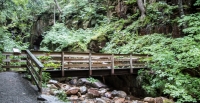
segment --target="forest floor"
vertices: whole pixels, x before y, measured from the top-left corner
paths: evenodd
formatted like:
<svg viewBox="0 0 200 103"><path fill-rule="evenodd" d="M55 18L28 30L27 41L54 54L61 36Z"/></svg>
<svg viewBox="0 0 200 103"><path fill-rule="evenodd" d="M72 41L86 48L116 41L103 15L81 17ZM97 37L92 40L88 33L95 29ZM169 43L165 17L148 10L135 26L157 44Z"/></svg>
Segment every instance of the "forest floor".
<svg viewBox="0 0 200 103"><path fill-rule="evenodd" d="M1 72L0 75L0 103L38 103L38 102L37 98L39 94L36 88L33 87L29 81L23 78L22 79L22 74L17 73L13 72Z"/></svg>

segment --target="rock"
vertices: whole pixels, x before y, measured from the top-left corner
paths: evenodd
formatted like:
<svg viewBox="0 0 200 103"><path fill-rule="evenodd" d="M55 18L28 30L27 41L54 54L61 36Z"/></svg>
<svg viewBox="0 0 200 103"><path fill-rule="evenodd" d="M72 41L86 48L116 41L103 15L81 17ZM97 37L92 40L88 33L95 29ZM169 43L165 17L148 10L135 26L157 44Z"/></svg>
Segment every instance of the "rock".
<svg viewBox="0 0 200 103"><path fill-rule="evenodd" d="M101 100L102 98L105 102L106 100L106 103L111 103L112 102L111 99L110 99L106 97L101 97Z"/></svg>
<svg viewBox="0 0 200 103"><path fill-rule="evenodd" d="M84 101L84 98L82 97L79 98L80 101Z"/></svg>
<svg viewBox="0 0 200 103"><path fill-rule="evenodd" d="M78 79L77 84L77 86L83 86L85 82L83 81L81 80L83 79Z"/></svg>
<svg viewBox="0 0 200 103"><path fill-rule="evenodd" d="M52 89L48 92L52 95L56 95L61 92L62 92L62 91L54 89Z"/></svg>
<svg viewBox="0 0 200 103"><path fill-rule="evenodd" d="M66 91L66 94L69 95L74 95L78 93L79 89L78 87L72 87Z"/></svg>
<svg viewBox="0 0 200 103"><path fill-rule="evenodd" d="M163 101L163 103L174 103L174 101L170 99L164 98L166 97L161 97Z"/></svg>
<svg viewBox="0 0 200 103"><path fill-rule="evenodd" d="M113 99L114 103L123 103L125 99L126 98L120 98L116 97Z"/></svg>
<svg viewBox="0 0 200 103"><path fill-rule="evenodd" d="M139 100L134 100L130 103L147 103L149 102L137 101Z"/></svg>
<svg viewBox="0 0 200 103"><path fill-rule="evenodd" d="M85 100L80 103L94 103L96 102L92 99L85 99Z"/></svg>
<svg viewBox="0 0 200 103"><path fill-rule="evenodd" d="M54 85L60 89L61 89L62 85L62 83L55 83Z"/></svg>
<svg viewBox="0 0 200 103"><path fill-rule="evenodd" d="M117 96L117 94L118 94L116 90L113 90L111 93L112 96Z"/></svg>
<svg viewBox="0 0 200 103"><path fill-rule="evenodd" d="M78 96L76 95L72 95L67 99L72 100L78 100Z"/></svg>
<svg viewBox="0 0 200 103"><path fill-rule="evenodd" d="M126 97L129 98L131 99L129 100L141 100L141 99L131 95Z"/></svg>
<svg viewBox="0 0 200 103"><path fill-rule="evenodd" d="M70 89L70 86L66 84L62 84L61 87L62 90L66 91Z"/></svg>
<svg viewBox="0 0 200 103"><path fill-rule="evenodd" d="M59 81L53 80L49 80L48 84L57 84L58 82Z"/></svg>
<svg viewBox="0 0 200 103"><path fill-rule="evenodd" d="M37 102L40 103L66 103L60 100L55 96L50 95L46 95L42 94L41 97L45 99L47 101Z"/></svg>
<svg viewBox="0 0 200 103"><path fill-rule="evenodd" d="M96 102L94 103L108 103L106 101L100 98L96 98Z"/></svg>
<svg viewBox="0 0 200 103"><path fill-rule="evenodd" d="M50 84L52 85L48 88L53 89L58 89L58 87L53 84Z"/></svg>
<svg viewBox="0 0 200 103"><path fill-rule="evenodd" d="M117 91L115 90L111 92L111 95L114 96L118 96L119 97L124 98L128 95L123 91Z"/></svg>
<svg viewBox="0 0 200 103"><path fill-rule="evenodd" d="M109 92L106 92L104 95L106 96L104 97L111 98L112 96L113 95Z"/></svg>
<svg viewBox="0 0 200 103"><path fill-rule="evenodd" d="M154 101L157 103L175 103L173 101L168 99L164 97L158 97L154 98Z"/></svg>
<svg viewBox="0 0 200 103"><path fill-rule="evenodd" d="M88 93L87 94L88 98L91 98L100 97L100 92L99 94L98 89L94 88L90 88L89 90L88 88Z"/></svg>
<svg viewBox="0 0 200 103"><path fill-rule="evenodd" d="M154 101L157 103L163 103L163 101L161 97L157 97L153 99L155 100Z"/></svg>
<svg viewBox="0 0 200 103"><path fill-rule="evenodd" d="M77 81L79 81L77 79L79 78L74 77L76 78L73 78L68 82L72 85L77 85Z"/></svg>
<svg viewBox="0 0 200 103"><path fill-rule="evenodd" d="M108 91L106 90L108 89L103 88L99 89L100 96L101 95L102 95Z"/></svg>
<svg viewBox="0 0 200 103"><path fill-rule="evenodd" d="M87 87L85 86L81 86L80 88L80 92L81 94L85 94L87 91Z"/></svg>
<svg viewBox="0 0 200 103"><path fill-rule="evenodd" d="M96 88L106 88L107 86L101 82L100 81L96 81L98 82L91 83L89 84L93 87Z"/></svg>
<svg viewBox="0 0 200 103"><path fill-rule="evenodd" d="M84 84L90 84L90 81L86 78L81 78L78 80Z"/></svg>
<svg viewBox="0 0 200 103"><path fill-rule="evenodd" d="M117 91L117 96L122 97L120 98L124 98L128 95L123 91Z"/></svg>
<svg viewBox="0 0 200 103"><path fill-rule="evenodd" d="M155 102L154 98L150 97L145 97L144 100L144 102L153 103Z"/></svg>
<svg viewBox="0 0 200 103"><path fill-rule="evenodd" d="M78 97L82 97L81 93L79 91L77 94Z"/></svg>
<svg viewBox="0 0 200 103"><path fill-rule="evenodd" d="M37 100L42 101L46 101L45 97L44 99L41 95L37 97Z"/></svg>

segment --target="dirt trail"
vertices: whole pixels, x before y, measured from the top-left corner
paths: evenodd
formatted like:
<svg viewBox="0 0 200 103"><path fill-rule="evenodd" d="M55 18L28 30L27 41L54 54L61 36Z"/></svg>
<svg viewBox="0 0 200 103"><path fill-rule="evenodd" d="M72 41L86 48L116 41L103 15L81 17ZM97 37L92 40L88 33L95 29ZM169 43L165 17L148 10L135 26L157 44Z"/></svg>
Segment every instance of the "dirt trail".
<svg viewBox="0 0 200 103"><path fill-rule="evenodd" d="M38 91L31 86L31 85L26 79L22 78L22 75L14 72L1 72L0 75L0 103L38 103L37 99L38 93Z"/></svg>

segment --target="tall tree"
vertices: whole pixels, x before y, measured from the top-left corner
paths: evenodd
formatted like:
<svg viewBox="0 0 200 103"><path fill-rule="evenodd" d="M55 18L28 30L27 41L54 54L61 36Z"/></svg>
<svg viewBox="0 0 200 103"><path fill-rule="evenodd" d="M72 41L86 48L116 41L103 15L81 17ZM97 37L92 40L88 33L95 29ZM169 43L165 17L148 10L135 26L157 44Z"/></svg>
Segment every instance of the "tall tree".
<svg viewBox="0 0 200 103"><path fill-rule="evenodd" d="M143 20L145 17L146 9L145 11L145 6L142 0L137 0L137 2L139 9L141 13L141 17L139 17Z"/></svg>

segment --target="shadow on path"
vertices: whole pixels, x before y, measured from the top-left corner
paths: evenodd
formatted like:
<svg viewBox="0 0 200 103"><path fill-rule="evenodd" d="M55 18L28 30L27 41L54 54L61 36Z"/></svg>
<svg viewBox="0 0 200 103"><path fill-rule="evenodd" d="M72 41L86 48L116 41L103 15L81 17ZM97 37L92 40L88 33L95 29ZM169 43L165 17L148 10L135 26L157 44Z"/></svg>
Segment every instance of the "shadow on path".
<svg viewBox="0 0 200 103"><path fill-rule="evenodd" d="M38 91L31 86L31 85L26 79L22 78L22 75L18 73L12 72L1 72L0 75L0 103L38 103L37 99L38 93Z"/></svg>

